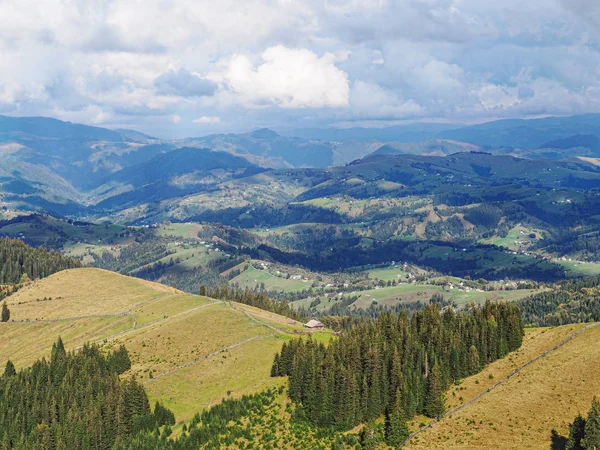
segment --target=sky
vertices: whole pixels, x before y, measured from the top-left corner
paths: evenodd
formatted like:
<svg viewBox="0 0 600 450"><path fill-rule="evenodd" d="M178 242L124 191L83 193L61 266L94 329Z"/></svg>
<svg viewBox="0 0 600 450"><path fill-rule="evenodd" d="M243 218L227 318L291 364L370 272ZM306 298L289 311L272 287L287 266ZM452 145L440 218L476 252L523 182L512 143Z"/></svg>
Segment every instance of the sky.
<svg viewBox="0 0 600 450"><path fill-rule="evenodd" d="M210 0L0 0L0 115L45 116L98 126L132 128L160 137L196 136L225 132L242 132L259 127L286 128L373 126L420 122L476 123L500 118L563 115L600 112L600 1L589 0Z"/></svg>

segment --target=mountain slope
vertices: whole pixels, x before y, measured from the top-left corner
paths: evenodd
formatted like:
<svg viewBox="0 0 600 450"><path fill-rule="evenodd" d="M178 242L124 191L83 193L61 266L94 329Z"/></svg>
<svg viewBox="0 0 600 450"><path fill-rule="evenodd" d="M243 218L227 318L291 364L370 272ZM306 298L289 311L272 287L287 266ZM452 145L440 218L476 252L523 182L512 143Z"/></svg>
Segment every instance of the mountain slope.
<svg viewBox="0 0 600 450"><path fill-rule="evenodd" d="M326 167L333 163L335 145L327 142L313 141L296 138L288 138L281 136L269 129L260 129L249 133L239 134L228 134L212 135L200 138L192 138L181 141L181 145L190 145L208 147L214 150L228 152L239 155L254 157L256 161L261 161L271 167Z"/></svg>
<svg viewBox="0 0 600 450"><path fill-rule="evenodd" d="M552 117L537 119L511 119L495 121L452 130L441 131L437 137L472 143L483 146L497 147L538 148L549 141L561 139L576 135L589 135L600 136L600 114L590 114L568 117Z"/></svg>
<svg viewBox="0 0 600 450"><path fill-rule="evenodd" d="M7 359L11 359L19 369L48 354L52 344L60 334L67 349L73 349L87 342L101 342L106 349L123 344L129 349L133 368L129 373L145 384L152 403L159 400L173 409L178 421L188 420L196 413L230 395L237 397L246 393L253 393L272 385L280 386L281 380L270 379L270 369L274 354L279 350L284 339L303 330L302 325L278 315L243 305L182 293L176 289L98 269L85 268L64 271L34 283L6 299L11 312L11 322L0 324L0 365L4 366Z"/></svg>
<svg viewBox="0 0 600 450"><path fill-rule="evenodd" d="M589 408L589 399L598 394L599 373L590 361L596 361L600 356L600 349L597 344L600 334L600 327L587 329L554 351L551 350L584 328L583 324L533 330L525 336L523 348L512 360L502 360L491 364L480 374L464 380L460 387L451 387L447 393L452 406L466 402L480 393L484 393L481 398L415 437L406 447L410 449L478 449L485 448L508 449L551 449L551 430L556 429L562 436L568 433L568 424L576 414L586 412ZM552 351L544 357L533 362L517 374L512 376L510 372L547 351ZM511 377L492 391L485 391L505 376Z"/></svg>

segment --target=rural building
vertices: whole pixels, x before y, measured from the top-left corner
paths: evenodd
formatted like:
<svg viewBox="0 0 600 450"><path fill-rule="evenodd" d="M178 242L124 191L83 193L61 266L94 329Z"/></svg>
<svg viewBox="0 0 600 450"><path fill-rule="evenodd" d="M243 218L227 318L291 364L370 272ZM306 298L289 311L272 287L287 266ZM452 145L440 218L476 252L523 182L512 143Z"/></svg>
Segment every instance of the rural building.
<svg viewBox="0 0 600 450"><path fill-rule="evenodd" d="M324 325L320 322L316 320L313 319L304 325L306 327L304 328L317 329L323 329L324 327Z"/></svg>

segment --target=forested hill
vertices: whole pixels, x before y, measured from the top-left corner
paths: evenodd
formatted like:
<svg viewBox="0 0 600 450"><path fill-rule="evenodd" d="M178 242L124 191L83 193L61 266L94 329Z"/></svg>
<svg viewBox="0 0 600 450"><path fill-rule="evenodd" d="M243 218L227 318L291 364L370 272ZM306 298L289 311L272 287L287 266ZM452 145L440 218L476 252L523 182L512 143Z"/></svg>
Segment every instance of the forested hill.
<svg viewBox="0 0 600 450"><path fill-rule="evenodd" d="M59 449L108 449L128 441L139 432L147 430L151 432L166 424L174 424L173 414L157 402L153 413L143 386L133 379L123 381L117 376L120 371L111 362L114 358L114 353L104 357L97 346L84 346L82 350L75 353L67 353L60 338L53 347L50 360L40 360L30 368L17 372L11 362L7 363L4 374L0 379L0 449L20 448Z"/></svg>
<svg viewBox="0 0 600 450"><path fill-rule="evenodd" d="M515 304L487 302L483 307L475 307L467 313L455 314L451 308L440 313L434 304L409 317L405 311L396 317L390 314L382 314L377 321L359 324L326 347L317 341L297 339L284 344L280 355L276 355L272 371L273 376L289 376L289 396L301 405L309 421L316 425L344 430L386 414L386 442L395 448L408 436L406 421L420 413L434 418L442 416L445 409L444 392L450 384L478 372L487 364L519 348L522 344L523 326L519 309Z"/></svg>
<svg viewBox="0 0 600 450"><path fill-rule="evenodd" d="M43 278L54 273L65 269L81 267L81 263L78 259L65 256L57 252L48 251L42 248L35 249L25 244L20 239L0 238L0 284L19 283L24 273L31 279Z"/></svg>
<svg viewBox="0 0 600 450"><path fill-rule="evenodd" d="M533 295L522 300L520 306L525 322L535 326L554 326L574 323L595 322L600 320L600 277L591 277L581 279L569 280L559 283L555 289Z"/></svg>

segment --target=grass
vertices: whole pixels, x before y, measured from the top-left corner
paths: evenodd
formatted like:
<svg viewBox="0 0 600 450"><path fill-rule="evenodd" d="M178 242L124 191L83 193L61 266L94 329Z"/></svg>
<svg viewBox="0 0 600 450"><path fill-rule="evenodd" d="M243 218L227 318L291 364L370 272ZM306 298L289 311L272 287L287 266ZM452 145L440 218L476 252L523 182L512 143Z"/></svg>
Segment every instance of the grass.
<svg viewBox="0 0 600 450"><path fill-rule="evenodd" d="M266 290L273 291L295 292L310 288L311 282L309 281L305 282L301 280L288 279L274 275L265 270L256 269L252 266L248 264L248 269L244 271L239 275L235 277L230 281L233 283L238 283L241 288L248 287L253 288L258 284L264 283Z"/></svg>
<svg viewBox="0 0 600 450"><path fill-rule="evenodd" d="M0 363L3 368L8 358L19 368L30 365L38 359L49 356L52 345L60 335L66 347L69 351L87 342L94 342L124 331L131 330L133 323L133 318L128 316L122 317L100 317L66 320L54 322L37 322L9 323L0 325Z"/></svg>
<svg viewBox="0 0 600 450"><path fill-rule="evenodd" d="M7 299L7 303L11 311L11 319L16 320L52 319L96 315L105 315L121 313L138 304L154 297L163 296L181 292L174 289L160 284L123 276L116 273L100 269L84 268L62 271L32 283ZM43 301L43 299L52 297L52 300Z"/></svg>
<svg viewBox="0 0 600 450"><path fill-rule="evenodd" d="M571 277L594 276L600 275L600 263L572 261L555 260L556 263L560 265L564 268L567 275Z"/></svg>
<svg viewBox="0 0 600 450"><path fill-rule="evenodd" d="M209 305L215 301L206 297L192 295L184 295L176 294L162 297L131 310L131 313L135 315L136 321L138 327L185 312L197 308Z"/></svg>
<svg viewBox="0 0 600 450"><path fill-rule="evenodd" d="M123 376L134 376L146 385L151 403L159 399L174 410L178 422L188 420L196 413L228 396L237 396L262 390L269 386L279 386L286 381L269 377L274 354L280 350L283 342L306 332L302 324L285 317L245 305L218 301L204 297L186 294L162 285L98 269L85 268L64 271L34 283L7 299L13 321L0 325L0 368L11 358L17 368L28 366L41 357L48 357L53 344L60 335L69 351L89 342L100 342L105 350L124 344L130 352L133 368ZM328 332L313 333L314 338L326 344L333 335ZM77 319L71 318L80 315L93 316ZM53 300L37 301L45 297ZM52 319L35 320L41 317Z"/></svg>
<svg viewBox="0 0 600 450"><path fill-rule="evenodd" d="M116 343L122 343L128 348L132 357L132 373L141 378L149 378L150 371L155 375L172 369L187 362L256 336L265 336L272 333L265 327L253 321L224 303L218 303L211 306L199 309L152 326L139 329L116 339Z"/></svg>
<svg viewBox="0 0 600 450"><path fill-rule="evenodd" d="M526 249L533 244L542 238L542 234L540 230L536 229L533 229L521 226L516 226L510 230L506 236L502 238L498 236L486 239L481 239L479 243L486 244L490 244L498 246L502 246L508 249L513 250ZM534 238L529 237L530 234L535 234Z"/></svg>
<svg viewBox="0 0 600 450"><path fill-rule="evenodd" d="M436 286L423 284L400 284L402 285L381 288L358 292L360 297L355 303L356 307L367 308L374 300L380 305L386 305L391 306L398 303L406 303L418 301L428 302L432 295L436 293L442 293L445 298L450 299L461 305L471 302L482 303L488 299L497 301L501 300L512 301L531 295L536 290L525 290L489 291L479 292L472 290L468 292L456 289L450 290L444 289L440 286Z"/></svg>
<svg viewBox="0 0 600 450"><path fill-rule="evenodd" d="M175 372L169 376L156 379L146 383L145 387L151 399L161 401L175 413L178 421L190 419L196 412L213 405L228 397L238 397L245 394L258 392L272 385L277 386L285 382L285 378L270 378L270 369L274 354L281 349L283 339L276 337L269 337L262 340L252 341Z"/></svg>
<svg viewBox="0 0 600 450"><path fill-rule="evenodd" d="M479 449L483 448L508 449L550 449L550 435L553 428L563 435L567 433L569 423L577 413L587 413L593 396L600 393L600 374L595 363L600 357L600 347L596 344L600 338L600 328L592 328L554 352L530 365L504 383L475 402L416 437L407 448L422 449ZM585 325L578 324L552 328L541 328L527 332L522 349L501 360L492 363L482 372L465 380L458 386L453 386L447 393L450 408L460 403L459 396L463 397L465 401L485 390L519 366L562 341Z"/></svg>

